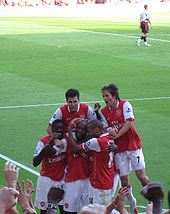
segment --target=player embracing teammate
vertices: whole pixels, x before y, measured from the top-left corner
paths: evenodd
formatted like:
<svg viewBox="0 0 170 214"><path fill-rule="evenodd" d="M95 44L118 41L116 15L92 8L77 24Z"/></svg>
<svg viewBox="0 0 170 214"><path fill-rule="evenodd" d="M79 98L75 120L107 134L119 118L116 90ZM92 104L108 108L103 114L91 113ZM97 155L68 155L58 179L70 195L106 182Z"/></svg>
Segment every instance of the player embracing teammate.
<svg viewBox="0 0 170 214"><path fill-rule="evenodd" d="M143 187L147 185L150 181L145 172L145 163L142 148L142 142L134 126L134 118L132 105L128 101L120 99L118 89L116 85L112 83L102 88L102 93L106 106L100 111L100 120L96 119L96 115L91 107L85 104L81 104L79 98L79 91L76 89L68 89L65 95L67 103L57 109L54 115L51 119L48 126L49 139L54 139L52 142L52 150L58 148L57 151L64 152L65 157L64 162L65 166L62 170L63 174L62 178L65 179L65 183L63 187L65 191L65 197L60 203L60 213L66 214L76 214L80 211L81 207L90 203L97 203L105 205L109 204L112 200L113 194L113 189L117 187L117 183L114 184L114 178L118 171L122 187L129 187L129 192L127 195L131 209L131 213L137 213L137 207L136 200L132 193L132 187L130 187L129 175L132 170L134 170ZM64 123L64 128L63 135L67 143L63 144L63 140L59 137L54 135L54 131L52 127L55 122L62 119ZM48 151L48 158L43 160L48 162L50 160L50 151ZM41 212L42 214L46 214L46 207L43 208ZM47 207L47 209L55 209L52 205L51 207ZM53 155L61 155L53 151ZM46 142L45 148L50 143ZM38 165L42 160L33 165ZM34 156L34 163L36 160Z"/></svg>

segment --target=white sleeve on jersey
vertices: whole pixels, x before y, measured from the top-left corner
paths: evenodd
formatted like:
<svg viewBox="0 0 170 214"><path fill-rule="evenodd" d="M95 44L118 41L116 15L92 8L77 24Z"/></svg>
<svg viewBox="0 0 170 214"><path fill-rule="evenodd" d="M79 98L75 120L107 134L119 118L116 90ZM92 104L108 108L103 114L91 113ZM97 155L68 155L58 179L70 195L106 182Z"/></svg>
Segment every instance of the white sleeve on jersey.
<svg viewBox="0 0 170 214"><path fill-rule="evenodd" d="M125 121L130 118L134 119L133 108L131 104L127 101L126 101L123 106L123 112Z"/></svg>
<svg viewBox="0 0 170 214"><path fill-rule="evenodd" d="M87 112L88 116L87 114L89 120L91 121L95 119L97 119L96 114L92 108L93 107L88 106L88 114Z"/></svg>
<svg viewBox="0 0 170 214"><path fill-rule="evenodd" d="M98 142L96 138L93 138L89 140L88 141L83 143L82 145L84 150L87 151L93 151L100 152L101 150Z"/></svg>
<svg viewBox="0 0 170 214"><path fill-rule="evenodd" d="M55 120L60 119L62 119L62 113L60 108L57 108L57 109L52 117L49 122L49 124L52 124Z"/></svg>
<svg viewBox="0 0 170 214"><path fill-rule="evenodd" d="M38 155L44 147L44 144L40 141L38 141L35 151L34 156Z"/></svg>

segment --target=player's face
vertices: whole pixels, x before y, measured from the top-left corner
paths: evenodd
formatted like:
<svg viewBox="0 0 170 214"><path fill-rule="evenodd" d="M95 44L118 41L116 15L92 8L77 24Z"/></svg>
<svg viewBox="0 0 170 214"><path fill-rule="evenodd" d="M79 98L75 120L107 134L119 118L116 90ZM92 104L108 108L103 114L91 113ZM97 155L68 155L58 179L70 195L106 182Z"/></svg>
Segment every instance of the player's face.
<svg viewBox="0 0 170 214"><path fill-rule="evenodd" d="M55 139L62 139L63 137L64 129L64 125L62 123L58 123L55 127L53 130L52 128L53 136Z"/></svg>
<svg viewBox="0 0 170 214"><path fill-rule="evenodd" d="M77 97L69 97L67 101L67 103L69 107L70 111L75 112L78 110L78 106L80 101L79 100Z"/></svg>
<svg viewBox="0 0 170 214"><path fill-rule="evenodd" d="M76 129L76 133L75 131L76 137L79 141L80 140L81 140L86 137L86 127L83 123L82 125L81 122L77 124Z"/></svg>
<svg viewBox="0 0 170 214"><path fill-rule="evenodd" d="M109 91L105 90L103 92L103 99L108 107L113 108L116 102L116 98L112 96L112 95Z"/></svg>
<svg viewBox="0 0 170 214"><path fill-rule="evenodd" d="M91 138L96 137L99 137L101 135L98 136L98 130L97 132L98 128L96 127L95 129L93 126L93 128L89 125L87 125L87 136Z"/></svg>

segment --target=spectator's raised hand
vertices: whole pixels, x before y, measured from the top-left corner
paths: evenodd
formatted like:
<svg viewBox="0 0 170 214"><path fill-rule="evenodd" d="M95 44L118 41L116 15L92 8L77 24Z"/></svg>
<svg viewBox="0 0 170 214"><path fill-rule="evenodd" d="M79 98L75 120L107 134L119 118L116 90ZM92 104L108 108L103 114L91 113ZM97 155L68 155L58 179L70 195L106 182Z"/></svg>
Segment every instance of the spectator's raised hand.
<svg viewBox="0 0 170 214"><path fill-rule="evenodd" d="M5 168L4 168L6 183L7 187L11 187L15 189L16 189L16 185L18 180L19 172L19 167L18 167L14 164L10 162L6 162L5 164Z"/></svg>
<svg viewBox="0 0 170 214"><path fill-rule="evenodd" d="M21 185L18 181L17 183L17 187L19 192L18 201L24 211L25 214L27 213L28 214L32 214L36 213L36 212L33 205L32 200L32 194L34 191L33 184L31 180L27 180L27 190L25 186L25 181L22 180L21 183Z"/></svg>
<svg viewBox="0 0 170 214"><path fill-rule="evenodd" d="M124 187L120 188L120 189L115 199L115 207L120 213L124 213L123 212L125 209L125 198L126 196L129 192L129 187Z"/></svg>
<svg viewBox="0 0 170 214"><path fill-rule="evenodd" d="M10 187L8 188L9 187L4 187L0 189L0 213L3 214L8 213L13 213L11 212L10 211L10 210L14 208L16 206L18 197L19 196L19 192L15 189ZM9 209L9 212L8 211Z"/></svg>

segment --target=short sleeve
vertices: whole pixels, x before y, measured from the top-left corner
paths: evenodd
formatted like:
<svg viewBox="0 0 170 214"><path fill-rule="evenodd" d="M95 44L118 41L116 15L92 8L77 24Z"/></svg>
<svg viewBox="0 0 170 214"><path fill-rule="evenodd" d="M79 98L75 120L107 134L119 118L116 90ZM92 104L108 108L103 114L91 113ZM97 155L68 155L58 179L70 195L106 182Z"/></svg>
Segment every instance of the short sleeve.
<svg viewBox="0 0 170 214"><path fill-rule="evenodd" d="M88 141L83 143L82 146L85 151L93 151L100 152L101 151L100 146L97 140L97 138L93 138L89 140Z"/></svg>
<svg viewBox="0 0 170 214"><path fill-rule="evenodd" d="M123 106L123 112L125 121L130 119L134 120L134 117L132 105L127 101L126 101Z"/></svg>
<svg viewBox="0 0 170 214"><path fill-rule="evenodd" d="M51 118L49 122L49 124L52 124L55 120L60 119L62 119L62 113L60 108L58 108L55 112Z"/></svg>

